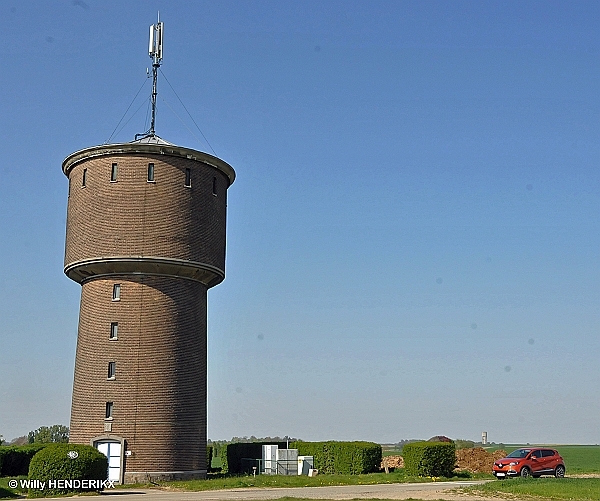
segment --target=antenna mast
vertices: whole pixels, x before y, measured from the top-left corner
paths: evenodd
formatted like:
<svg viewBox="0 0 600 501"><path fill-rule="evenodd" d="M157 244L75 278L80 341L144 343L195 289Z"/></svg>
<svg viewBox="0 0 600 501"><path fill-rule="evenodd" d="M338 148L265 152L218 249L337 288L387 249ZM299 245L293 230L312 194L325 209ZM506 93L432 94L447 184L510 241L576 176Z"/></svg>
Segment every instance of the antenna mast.
<svg viewBox="0 0 600 501"><path fill-rule="evenodd" d="M156 101L157 91L157 73L162 61L163 53L163 41L164 23L160 21L160 15L158 12L157 23L150 26L149 51L149 55L152 59L152 76L153 80L151 102L152 109L151 112L151 120L150 129L143 135L148 136L155 136Z"/></svg>

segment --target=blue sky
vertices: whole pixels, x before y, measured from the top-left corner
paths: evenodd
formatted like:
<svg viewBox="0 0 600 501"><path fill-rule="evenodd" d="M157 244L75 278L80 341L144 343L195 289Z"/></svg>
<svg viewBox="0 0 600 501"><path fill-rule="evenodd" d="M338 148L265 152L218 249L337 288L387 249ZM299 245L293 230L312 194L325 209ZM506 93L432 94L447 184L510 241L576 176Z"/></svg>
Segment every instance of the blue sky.
<svg viewBox="0 0 600 501"><path fill-rule="evenodd" d="M228 193L227 280L209 292L209 437L289 435L309 440L360 439L387 442L438 435L478 440L484 430L495 442L597 443L600 408L600 256L600 94L600 6L595 2L301 2L13 1L0 2L3 30L0 79L2 159L0 163L0 317L0 433L8 440L43 425L68 424L77 329L80 287L62 275L67 187L60 163L71 152L107 141L141 85L146 84L111 140L125 143L147 128L147 32L159 9L166 28L162 70L210 143L209 147L163 77L159 79L157 131L168 142L214 152L235 167L238 176Z"/></svg>

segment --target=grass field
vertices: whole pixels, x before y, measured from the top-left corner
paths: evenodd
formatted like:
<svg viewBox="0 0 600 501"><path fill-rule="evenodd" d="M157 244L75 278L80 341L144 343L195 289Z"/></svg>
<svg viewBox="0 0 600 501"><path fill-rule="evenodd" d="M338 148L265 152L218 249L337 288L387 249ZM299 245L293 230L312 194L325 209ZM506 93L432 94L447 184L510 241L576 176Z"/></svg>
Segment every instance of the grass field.
<svg viewBox="0 0 600 501"><path fill-rule="evenodd" d="M544 499L561 500L596 501L600 500L600 478L566 478L562 479L548 478L541 478L539 479L513 479L501 481L495 481L474 487L468 487L460 490L473 494L478 493L488 496L492 496L506 494L513 496L530 496L539 497Z"/></svg>
<svg viewBox="0 0 600 501"><path fill-rule="evenodd" d="M366 485L390 483L423 482L432 482L432 477L412 477L405 474L403 469L388 474L380 473L357 475L320 475L315 477L299 476L278 476L264 475L211 478L204 480L194 480L167 483L171 487L195 491L250 487L310 487L340 485ZM489 478L489 475L461 475L449 479L443 478L438 480L464 480L468 478Z"/></svg>
<svg viewBox="0 0 600 501"><path fill-rule="evenodd" d="M600 446L596 445L540 445L558 450L565 462L567 474L590 473L600 473ZM485 448L486 450L491 451L499 449L503 449L509 452L518 448L531 447L535 445L510 444L496 444Z"/></svg>
<svg viewBox="0 0 600 501"><path fill-rule="evenodd" d="M12 498L16 497L20 494L26 495L26 492L19 489L12 489L8 487L8 482L10 478L23 479L27 477L0 477L0 498Z"/></svg>

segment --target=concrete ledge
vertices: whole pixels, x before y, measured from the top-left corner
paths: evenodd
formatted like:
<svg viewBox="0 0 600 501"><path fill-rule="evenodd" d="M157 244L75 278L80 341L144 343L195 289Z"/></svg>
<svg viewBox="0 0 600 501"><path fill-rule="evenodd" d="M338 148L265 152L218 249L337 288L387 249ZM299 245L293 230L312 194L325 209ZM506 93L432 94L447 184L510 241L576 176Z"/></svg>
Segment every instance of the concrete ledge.
<svg viewBox="0 0 600 501"><path fill-rule="evenodd" d="M223 281L225 274L223 270L209 264L171 258L155 257L116 256L87 259L67 264L64 269L64 273L71 279L79 283L99 278L103 278L111 276L132 274L137 275L155 275L194 280L203 283L209 288Z"/></svg>
<svg viewBox="0 0 600 501"><path fill-rule="evenodd" d="M139 483L158 482L182 480L207 479L207 470L195 470L193 471L178 471L156 472L125 472L124 477L124 484Z"/></svg>

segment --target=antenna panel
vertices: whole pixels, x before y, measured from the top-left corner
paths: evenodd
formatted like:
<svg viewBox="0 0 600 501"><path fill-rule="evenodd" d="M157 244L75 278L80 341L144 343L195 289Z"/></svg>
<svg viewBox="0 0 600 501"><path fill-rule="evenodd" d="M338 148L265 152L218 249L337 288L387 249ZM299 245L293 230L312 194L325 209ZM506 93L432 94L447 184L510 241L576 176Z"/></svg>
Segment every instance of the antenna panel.
<svg viewBox="0 0 600 501"><path fill-rule="evenodd" d="M150 29L149 48L149 55L152 56L154 55L154 25L150 25Z"/></svg>
<svg viewBox="0 0 600 501"><path fill-rule="evenodd" d="M158 58L162 60L163 54L163 38L164 24L165 23L162 22L158 23L158 33L157 37L158 47Z"/></svg>

